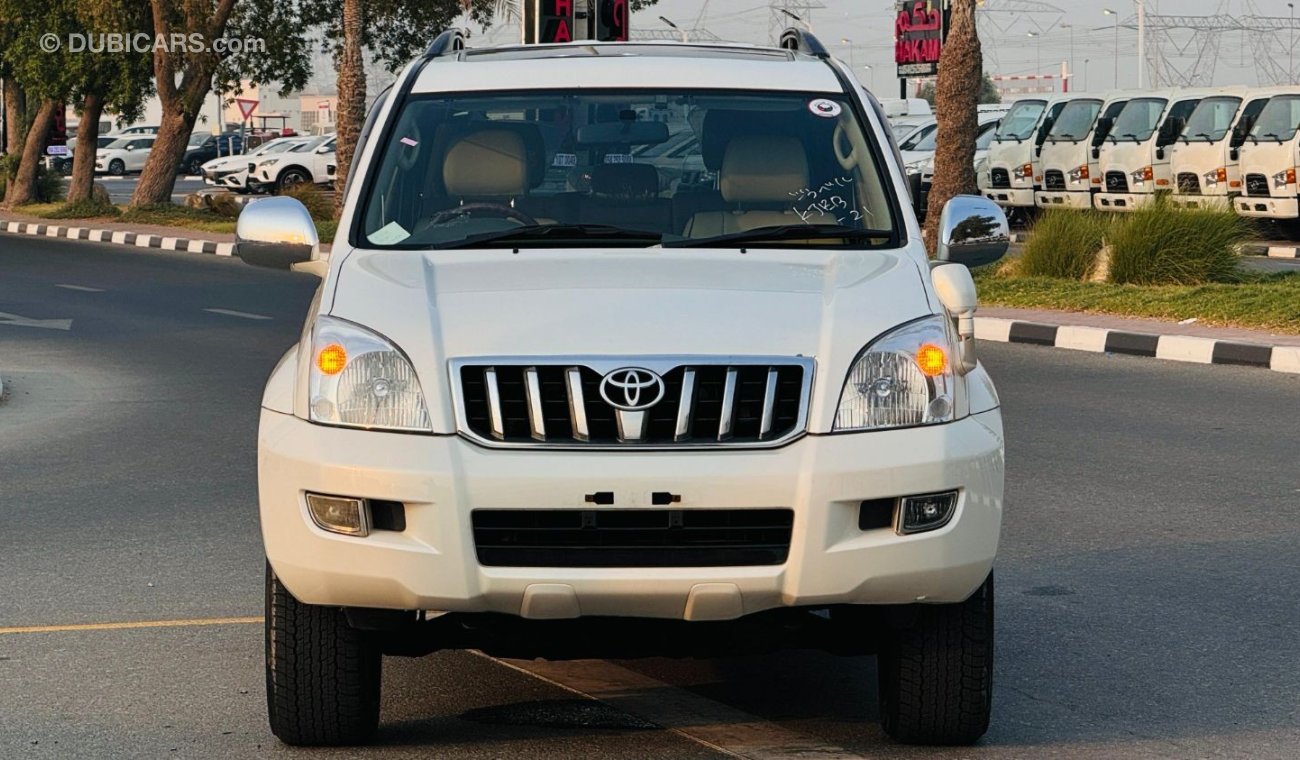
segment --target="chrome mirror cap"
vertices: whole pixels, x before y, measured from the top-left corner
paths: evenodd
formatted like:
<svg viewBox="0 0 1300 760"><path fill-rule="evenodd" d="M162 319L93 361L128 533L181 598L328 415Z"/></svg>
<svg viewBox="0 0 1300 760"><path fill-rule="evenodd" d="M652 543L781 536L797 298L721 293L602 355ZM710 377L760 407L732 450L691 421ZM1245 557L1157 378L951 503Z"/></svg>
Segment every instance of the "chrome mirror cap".
<svg viewBox="0 0 1300 760"><path fill-rule="evenodd" d="M1004 212L996 203L982 197L970 195L961 195L953 198L945 205L940 219L937 259L959 263L971 268L994 263L1004 256L1010 244L1009 225Z"/></svg>
<svg viewBox="0 0 1300 760"><path fill-rule="evenodd" d="M307 209L295 198L277 196L251 202L242 211L237 221L235 254L250 265L287 270L296 264L319 258L319 239L315 225Z"/></svg>

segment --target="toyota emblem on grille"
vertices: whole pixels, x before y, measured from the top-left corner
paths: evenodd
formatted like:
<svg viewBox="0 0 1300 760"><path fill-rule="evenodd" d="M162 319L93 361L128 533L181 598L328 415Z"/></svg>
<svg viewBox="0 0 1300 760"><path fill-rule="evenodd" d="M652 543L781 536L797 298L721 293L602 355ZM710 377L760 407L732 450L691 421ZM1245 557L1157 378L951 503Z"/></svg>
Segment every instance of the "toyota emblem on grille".
<svg viewBox="0 0 1300 760"><path fill-rule="evenodd" d="M664 397L665 387L662 378L655 372L640 368L621 368L604 375L599 388L602 398L614 408L625 411L642 411L655 406Z"/></svg>

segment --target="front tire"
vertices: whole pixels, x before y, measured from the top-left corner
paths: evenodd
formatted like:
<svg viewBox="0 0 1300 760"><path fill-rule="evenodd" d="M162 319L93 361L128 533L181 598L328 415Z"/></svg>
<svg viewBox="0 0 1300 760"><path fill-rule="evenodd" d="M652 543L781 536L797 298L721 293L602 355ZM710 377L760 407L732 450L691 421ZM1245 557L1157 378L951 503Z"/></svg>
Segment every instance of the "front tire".
<svg viewBox="0 0 1300 760"><path fill-rule="evenodd" d="M342 609L301 603L278 581L268 564L266 573L265 614L266 678L269 722L272 732L286 744L300 746L333 746L363 744L373 737L379 722L382 656L378 644L367 635L350 627Z"/></svg>
<svg viewBox="0 0 1300 760"><path fill-rule="evenodd" d="M886 734L907 744L960 745L973 743L987 731L991 715L994 636L994 584L992 574L966 602L943 605L919 605L903 610L885 630L878 658L881 723Z"/></svg>
<svg viewBox="0 0 1300 760"><path fill-rule="evenodd" d="M284 191L290 188L309 183L311 182L312 178L305 170L294 168L290 168L282 173L279 177L276 185L278 191Z"/></svg>
<svg viewBox="0 0 1300 760"><path fill-rule="evenodd" d="M123 176L126 174L125 165L123 161L119 159L115 159L110 162L108 168L109 174L115 176Z"/></svg>

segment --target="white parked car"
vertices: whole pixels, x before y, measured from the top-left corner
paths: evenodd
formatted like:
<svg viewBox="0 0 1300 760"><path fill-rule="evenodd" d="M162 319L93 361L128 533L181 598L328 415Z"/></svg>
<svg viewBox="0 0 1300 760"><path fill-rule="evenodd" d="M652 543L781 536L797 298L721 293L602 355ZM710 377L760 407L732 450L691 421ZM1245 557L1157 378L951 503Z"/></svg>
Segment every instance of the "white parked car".
<svg viewBox="0 0 1300 760"><path fill-rule="evenodd" d="M256 192L276 191L297 185L311 183L323 185L333 182L335 173L330 168L335 166L335 135L310 138L307 142L298 144L286 152L262 157L247 162L249 189Z"/></svg>
<svg viewBox="0 0 1300 760"><path fill-rule="evenodd" d="M881 723L890 735L914 743L971 743L987 730L992 690L994 565L1003 511L1003 430L997 393L974 352L975 287L967 266L995 262L1008 246L1006 218L987 198L960 196L944 210L937 261L929 261L881 108L810 34L790 30L780 48L593 42L464 50L460 33L448 32L402 74L364 126L331 255L324 260L308 211L288 196L256 200L238 218L237 254L250 264L312 271L324 278L300 339L274 368L263 395L258 445L260 515L266 553L266 668L272 731L290 745L367 742L378 726L382 657L466 648L522 658L718 652L796 645L878 655ZM680 173L684 160L704 166L710 183ZM642 150L676 140L683 154Z"/></svg>
<svg viewBox="0 0 1300 760"><path fill-rule="evenodd" d="M131 172L138 172L143 169L156 138L150 135L130 135L119 139L98 150L96 154L95 172L101 174L105 173L117 176L121 176Z"/></svg>
<svg viewBox="0 0 1300 760"><path fill-rule="evenodd" d="M204 163L201 171L205 184L223 188L239 193L249 192L249 173L250 163L256 163L262 159L281 154L312 142L313 138L278 138L266 142L247 154L221 157Z"/></svg>

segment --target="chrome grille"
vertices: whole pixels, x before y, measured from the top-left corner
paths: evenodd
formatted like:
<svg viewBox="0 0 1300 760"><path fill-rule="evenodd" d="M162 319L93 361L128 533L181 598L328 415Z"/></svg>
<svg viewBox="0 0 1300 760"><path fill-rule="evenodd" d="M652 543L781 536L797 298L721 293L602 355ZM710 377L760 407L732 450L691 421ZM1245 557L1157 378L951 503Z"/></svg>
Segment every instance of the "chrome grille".
<svg viewBox="0 0 1300 760"><path fill-rule="evenodd" d="M1011 188L1010 172L1006 168L995 168L990 171L990 185L992 189L1007 189Z"/></svg>
<svg viewBox="0 0 1300 760"><path fill-rule="evenodd" d="M1105 174L1105 185L1108 192L1117 193L1128 192L1128 179L1126 174L1121 171L1112 171Z"/></svg>
<svg viewBox="0 0 1300 760"><path fill-rule="evenodd" d="M1053 191L1062 191L1066 190L1066 185L1064 173L1058 170L1047 170L1044 175L1044 186L1046 190Z"/></svg>
<svg viewBox="0 0 1300 760"><path fill-rule="evenodd" d="M1256 197L1268 197L1270 193L1268 180L1266 176L1261 174L1248 174L1245 181L1246 187L1246 195Z"/></svg>
<svg viewBox="0 0 1300 760"><path fill-rule="evenodd" d="M1179 193L1190 195L1200 195L1201 193L1199 178L1195 173L1180 173L1177 177L1177 184Z"/></svg>
<svg viewBox="0 0 1300 760"><path fill-rule="evenodd" d="M457 359L451 362L459 432L483 445L501 447L629 448L734 447L768 447L782 444L804 433L813 373L812 359L760 357L531 357ZM630 369L658 377L662 383L658 401L643 408L619 408L610 403L601 387L605 379Z"/></svg>

